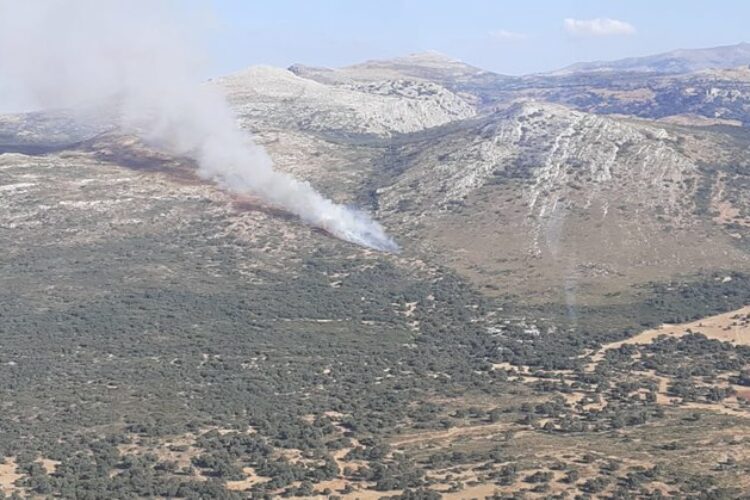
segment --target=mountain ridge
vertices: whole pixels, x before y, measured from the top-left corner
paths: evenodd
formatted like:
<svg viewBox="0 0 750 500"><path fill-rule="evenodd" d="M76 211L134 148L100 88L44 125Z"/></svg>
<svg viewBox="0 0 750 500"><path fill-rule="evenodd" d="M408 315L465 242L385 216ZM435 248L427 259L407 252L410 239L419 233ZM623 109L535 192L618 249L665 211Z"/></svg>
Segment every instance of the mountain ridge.
<svg viewBox="0 0 750 500"><path fill-rule="evenodd" d="M706 69L726 69L750 64L750 43L742 42L736 44L705 48L681 49L643 56L630 57L616 60L605 60L575 63L566 67L546 73L552 75L564 75L573 73L626 71L639 72L668 73L685 73L698 71Z"/></svg>

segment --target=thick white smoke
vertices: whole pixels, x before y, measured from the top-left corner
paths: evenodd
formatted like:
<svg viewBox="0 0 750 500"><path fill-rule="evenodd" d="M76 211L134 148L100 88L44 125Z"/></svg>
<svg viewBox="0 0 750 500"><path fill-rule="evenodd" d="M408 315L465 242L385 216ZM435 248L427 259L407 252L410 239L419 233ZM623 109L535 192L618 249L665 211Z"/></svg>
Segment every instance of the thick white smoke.
<svg viewBox="0 0 750 500"><path fill-rule="evenodd" d="M17 92L8 91L1 99L21 98L43 108L106 109L107 116L115 116L120 126L174 154L189 156L197 161L200 175L238 193L251 193L298 216L307 223L322 228L337 237L363 246L386 251L397 251L398 247L385 233L382 227L367 215L336 204L320 195L307 183L275 170L268 154L237 127L235 119L224 98L215 88L200 84L198 57L190 40L194 35L195 20L183 15L177 22L180 11L176 2L87 0L0 0L0 83Z"/></svg>

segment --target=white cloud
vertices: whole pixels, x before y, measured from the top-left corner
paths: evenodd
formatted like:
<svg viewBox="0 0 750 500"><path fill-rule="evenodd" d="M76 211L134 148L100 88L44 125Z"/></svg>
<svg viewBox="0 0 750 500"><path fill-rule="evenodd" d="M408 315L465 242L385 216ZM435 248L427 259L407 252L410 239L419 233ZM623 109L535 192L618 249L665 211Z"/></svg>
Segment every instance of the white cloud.
<svg viewBox="0 0 750 500"><path fill-rule="evenodd" d="M493 39L501 41L518 41L525 40L528 38L528 34L522 33L514 32L502 29L490 32L489 35Z"/></svg>
<svg viewBox="0 0 750 500"><path fill-rule="evenodd" d="M566 18L564 21L564 27L567 32L573 35L580 36L602 36L631 35L637 31L634 26L624 21L608 18L597 18L585 20L580 19Z"/></svg>

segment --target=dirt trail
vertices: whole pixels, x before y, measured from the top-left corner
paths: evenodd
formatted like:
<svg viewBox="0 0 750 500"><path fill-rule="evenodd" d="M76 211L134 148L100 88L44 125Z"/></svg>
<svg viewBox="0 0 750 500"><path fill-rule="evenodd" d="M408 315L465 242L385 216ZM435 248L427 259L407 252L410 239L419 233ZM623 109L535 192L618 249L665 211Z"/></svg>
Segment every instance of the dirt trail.
<svg viewBox="0 0 750 500"><path fill-rule="evenodd" d="M456 427L443 431L431 431L412 434L396 438L390 440L390 444L395 447L428 441L445 440L458 437L483 435L495 432L499 432L511 429L508 423L501 422L492 424L483 424L474 426Z"/></svg>

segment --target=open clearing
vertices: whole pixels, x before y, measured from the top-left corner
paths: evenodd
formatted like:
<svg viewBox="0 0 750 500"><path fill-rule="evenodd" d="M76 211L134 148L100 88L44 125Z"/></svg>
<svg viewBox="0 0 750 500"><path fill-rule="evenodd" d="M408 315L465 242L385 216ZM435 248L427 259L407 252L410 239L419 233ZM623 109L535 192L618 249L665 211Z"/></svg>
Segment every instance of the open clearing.
<svg viewBox="0 0 750 500"><path fill-rule="evenodd" d="M690 322L678 324L664 324L659 327L647 330L627 339L606 344L592 357L591 370L602 359L607 350L616 349L623 345L630 344L647 344L652 342L661 335L680 337L690 333L700 333L709 338L731 343L735 345L750 345L750 306L745 306L739 309Z"/></svg>

